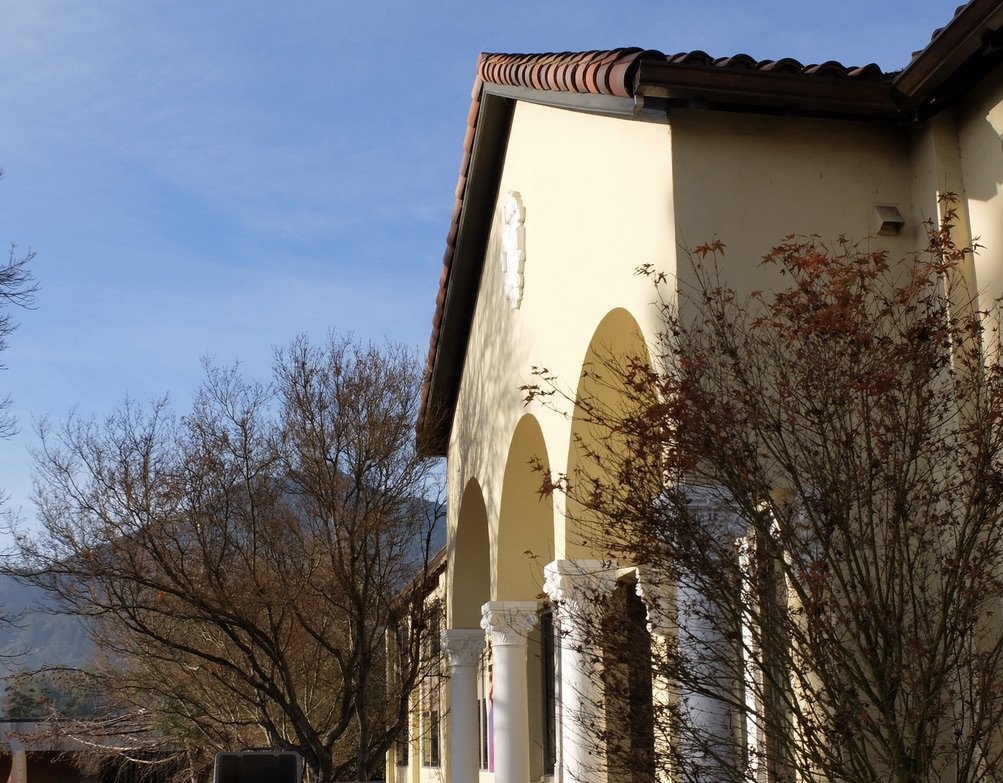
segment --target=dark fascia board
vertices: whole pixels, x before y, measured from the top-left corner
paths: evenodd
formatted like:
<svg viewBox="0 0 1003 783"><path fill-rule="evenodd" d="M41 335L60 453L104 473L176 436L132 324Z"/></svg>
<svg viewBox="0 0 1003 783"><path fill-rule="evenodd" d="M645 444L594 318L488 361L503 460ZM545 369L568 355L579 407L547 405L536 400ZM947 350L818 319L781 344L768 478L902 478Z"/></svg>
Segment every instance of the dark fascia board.
<svg viewBox="0 0 1003 783"><path fill-rule="evenodd" d="M1003 26L1003 4L998 0L973 0L959 10L955 18L935 36L929 45L917 55L911 63L893 79L893 86L901 96L902 110L907 115L916 114L924 104L935 102L937 90L943 85L969 61L981 52L987 39Z"/></svg>
<svg viewBox="0 0 1003 783"><path fill-rule="evenodd" d="M434 361L429 378L429 390L426 411L439 413L426 423L427 451L431 454L445 457L461 377L493 212L501 177L514 105L513 101L485 90L482 94L456 238Z"/></svg>
<svg viewBox="0 0 1003 783"><path fill-rule="evenodd" d="M866 119L895 119L899 110L887 81L768 72L752 69L727 69L688 64L646 60L640 63L636 75L636 93L642 96L662 98L672 102L741 107L748 110L785 111L796 113Z"/></svg>
<svg viewBox="0 0 1003 783"><path fill-rule="evenodd" d="M665 122L666 116L663 103L646 102L642 95L629 98L610 95L551 91L522 87L489 84L484 87L486 93L509 99L580 112L615 117Z"/></svg>
<svg viewBox="0 0 1003 783"><path fill-rule="evenodd" d="M616 96L552 91L487 84L484 92L517 100L576 111L665 123L667 108L676 105L692 105L729 111L761 112L770 114L785 113L844 118L891 120L900 115L888 81L876 81L733 69L654 61L641 61L638 67L634 98L625 98Z"/></svg>

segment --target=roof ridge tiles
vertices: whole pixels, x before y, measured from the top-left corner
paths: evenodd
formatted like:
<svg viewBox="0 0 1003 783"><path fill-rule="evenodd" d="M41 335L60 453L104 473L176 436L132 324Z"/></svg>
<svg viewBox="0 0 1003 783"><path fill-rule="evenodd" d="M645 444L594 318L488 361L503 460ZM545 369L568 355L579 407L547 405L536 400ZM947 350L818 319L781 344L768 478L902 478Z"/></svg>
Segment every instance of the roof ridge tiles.
<svg viewBox="0 0 1003 783"><path fill-rule="evenodd" d="M853 69L849 68L834 60L830 60L817 64L806 66L804 70L804 74L815 76L832 76L837 77L844 76L848 76Z"/></svg>
<svg viewBox="0 0 1003 783"><path fill-rule="evenodd" d="M478 74L484 82L507 86L524 87L541 90L628 96L632 94L632 85L629 81L632 65L640 58L664 60L665 55L655 50L647 50L635 47L626 47L608 50L592 50L581 52L556 52L536 54L510 53L482 53L478 65Z"/></svg>
<svg viewBox="0 0 1003 783"><path fill-rule="evenodd" d="M731 56L716 59L712 64L716 67L720 67L750 69L757 69L761 63L748 54L740 53Z"/></svg>
<svg viewBox="0 0 1003 783"><path fill-rule="evenodd" d="M876 63L873 62L866 65L853 68L847 71L847 75L851 78L865 80L881 80L890 78L893 73L887 73Z"/></svg>
<svg viewBox="0 0 1003 783"><path fill-rule="evenodd" d="M694 50L687 52L680 52L667 59L670 63L689 64L694 64L713 65L714 59L706 52L702 50Z"/></svg>
<svg viewBox="0 0 1003 783"><path fill-rule="evenodd" d="M762 61L759 66L759 70L766 72L781 73L799 73L803 71L804 66L798 59L787 57L775 60Z"/></svg>
<svg viewBox="0 0 1003 783"><path fill-rule="evenodd" d="M744 52L716 59L701 49L667 55L657 50L623 47L614 49L532 54L520 53L483 53L478 64L478 74L484 82L505 86L522 87L537 90L632 97L634 93L633 74L640 62L651 62L680 67L700 67L716 71L757 71L766 74L783 74L868 81L884 80L887 76L875 63L858 66L847 66L835 60L806 64L792 58L758 60Z"/></svg>

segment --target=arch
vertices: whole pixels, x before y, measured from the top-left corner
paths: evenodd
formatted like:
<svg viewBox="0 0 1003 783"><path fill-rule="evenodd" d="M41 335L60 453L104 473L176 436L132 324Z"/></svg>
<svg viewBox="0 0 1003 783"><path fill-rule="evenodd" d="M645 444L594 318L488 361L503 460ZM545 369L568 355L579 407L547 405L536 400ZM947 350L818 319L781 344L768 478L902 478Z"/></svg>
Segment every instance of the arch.
<svg viewBox="0 0 1003 783"><path fill-rule="evenodd" d="M535 416L528 414L521 418L513 433L504 470L492 594L494 600L535 600L542 590L542 567L554 557L554 522L553 501L550 495L541 495L542 476L534 467L534 463L549 467L549 459L542 430Z"/></svg>
<svg viewBox="0 0 1003 783"><path fill-rule="evenodd" d="M626 448L622 436L609 425L626 412L636 397L628 393L625 372L639 361L650 367L650 356L641 330L636 320L626 309L617 308L610 311L600 322L591 339L583 361L576 393L568 456L568 477L573 487L567 498L565 519L557 535L563 544L563 557L571 558L603 556L609 553L595 551L595 527L604 525L582 500L589 491L590 478L600 476L615 468L618 462L617 454Z"/></svg>
<svg viewBox="0 0 1003 783"><path fill-rule="evenodd" d="M470 479L462 496L457 524L450 554L449 573L449 594L447 604L447 622L449 628L479 628L481 620L481 606L490 600L490 584L491 562L487 513L481 489L476 479Z"/></svg>

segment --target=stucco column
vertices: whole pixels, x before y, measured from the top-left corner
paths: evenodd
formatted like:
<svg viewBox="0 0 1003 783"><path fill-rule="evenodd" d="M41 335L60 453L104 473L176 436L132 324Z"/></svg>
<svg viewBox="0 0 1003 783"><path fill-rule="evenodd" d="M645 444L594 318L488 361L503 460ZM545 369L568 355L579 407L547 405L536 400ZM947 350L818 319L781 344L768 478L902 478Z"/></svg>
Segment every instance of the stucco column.
<svg viewBox="0 0 1003 783"><path fill-rule="evenodd" d="M587 781L602 781L605 777L605 754L601 740L604 724L601 672L596 664L601 657L589 637L588 626L590 615L594 615L594 602L612 591L616 585L615 571L610 563L593 560L557 560L545 566L544 590L555 604L555 620L560 677L557 708L559 729L558 778L565 783L583 783Z"/></svg>
<svg viewBox="0 0 1003 783"><path fill-rule="evenodd" d="M479 721L476 686L479 657L485 648L485 635L482 629L447 629L442 632L442 645L448 661L450 678L449 753L447 760L447 772L449 783L476 783L479 776L478 729Z"/></svg>
<svg viewBox="0 0 1003 783"><path fill-rule="evenodd" d="M527 660L527 638L537 621L537 607L535 602L517 602L497 601L484 604L482 608L482 627L490 636L493 660L493 715L494 777L495 783L528 783L530 778L530 759Z"/></svg>

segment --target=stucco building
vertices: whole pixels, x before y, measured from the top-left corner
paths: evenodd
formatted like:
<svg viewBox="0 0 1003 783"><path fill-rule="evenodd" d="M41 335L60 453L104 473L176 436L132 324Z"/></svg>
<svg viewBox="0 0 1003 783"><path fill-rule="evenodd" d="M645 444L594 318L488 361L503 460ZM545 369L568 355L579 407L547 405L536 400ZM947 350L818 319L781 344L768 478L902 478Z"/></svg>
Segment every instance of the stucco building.
<svg viewBox="0 0 1003 783"><path fill-rule="evenodd" d="M676 55L631 49L571 54L482 55L478 64L430 346L421 430L448 459L448 536L443 643L445 681L434 749L414 736L409 757L391 755L388 779L510 782L587 777L582 736L569 718L591 689L574 644L554 644L554 625L573 635L569 607L593 553L582 543L561 504L540 495L536 459L557 473L573 473L584 433L575 415L565 418L526 402L520 388L540 364L583 394L590 391L583 370L600 350L638 351L659 329L650 282L633 274L640 264L683 275L680 250L719 236L727 243L730 281L740 289L762 286L757 260L788 233L865 237L897 258L925 245L924 220L939 221L941 193L958 194L960 242L977 236L984 249L964 271L974 291L1003 290L1003 2L971 0L900 73L883 73L877 66L849 67L833 62L807 66L792 60L759 63L743 55L716 60L698 51ZM606 575L612 586L630 572L628 562Z"/></svg>

